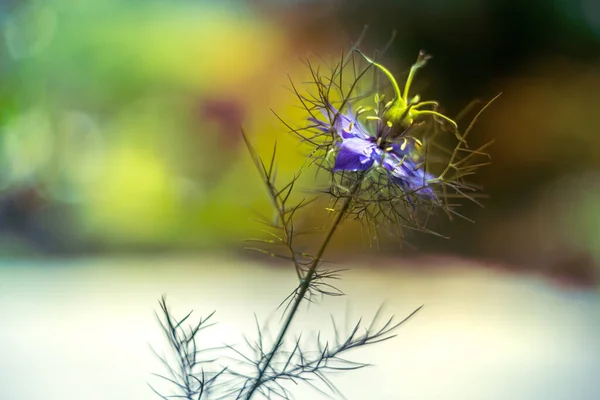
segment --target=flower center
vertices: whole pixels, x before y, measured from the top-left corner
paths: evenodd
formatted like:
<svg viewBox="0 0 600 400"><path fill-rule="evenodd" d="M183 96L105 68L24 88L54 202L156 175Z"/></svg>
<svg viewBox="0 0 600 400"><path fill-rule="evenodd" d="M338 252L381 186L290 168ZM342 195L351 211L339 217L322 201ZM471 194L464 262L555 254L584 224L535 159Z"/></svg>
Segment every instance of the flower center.
<svg viewBox="0 0 600 400"><path fill-rule="evenodd" d="M388 140L386 140L381 137L380 136L377 140L376 144L379 149L384 151L385 152L389 152L393 151L392 142L391 142Z"/></svg>

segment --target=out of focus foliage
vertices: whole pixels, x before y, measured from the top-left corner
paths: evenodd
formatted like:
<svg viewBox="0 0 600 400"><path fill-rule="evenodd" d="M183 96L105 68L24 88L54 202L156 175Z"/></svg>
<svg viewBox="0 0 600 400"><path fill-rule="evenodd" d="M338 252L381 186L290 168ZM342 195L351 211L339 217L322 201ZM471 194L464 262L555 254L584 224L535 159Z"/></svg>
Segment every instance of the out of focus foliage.
<svg viewBox="0 0 600 400"><path fill-rule="evenodd" d="M301 61L311 52L323 56L339 56L339 50L357 38L366 23L370 26L363 48L367 53L384 46L394 29L399 34L384 57L394 74L402 77L420 48L435 56L416 81L415 89L425 97L434 92L448 115L455 115L474 98L488 99L501 92L505 93L480 120L472 136L473 147L493 139L493 165L474 178L491 194L484 210L463 210L478 223L438 227L453 240L418 243L421 247L482 254L495 246L491 239L510 215L526 215L546 188L564 182L598 179L600 140L595 119L600 86L600 5L591 0L557 1L480 0L399 2L371 0L236 1L14 0L0 3L0 229L3 248L39 248L51 251L144 246L167 248L213 246L237 240L255 229L250 210L269 211L262 186L240 141L239 129L242 124L261 152L269 152L268 144L277 136L284 163L278 166L282 175L292 173L302 161L298 147L271 111L271 107L293 126L300 115L293 96L283 87L288 84L286 73L300 83L307 72ZM574 240L599 254L597 225L599 185L569 185L546 221L559 239Z"/></svg>
<svg viewBox="0 0 600 400"><path fill-rule="evenodd" d="M73 1L68 0L20 2L4 6L1 87L0 185L6 199L24 191L39 199L35 205L21 211L22 222L11 209L14 228L29 224L20 235L52 248L98 245L135 245L212 244L249 229L249 209L262 193L259 185L247 184L256 178L240 144L240 127L243 122L250 131L272 137L281 128L273 121L268 107L278 103L289 110L283 90L286 46L279 28L250 9L217 2L186 2ZM5 232L12 229L4 222Z"/></svg>

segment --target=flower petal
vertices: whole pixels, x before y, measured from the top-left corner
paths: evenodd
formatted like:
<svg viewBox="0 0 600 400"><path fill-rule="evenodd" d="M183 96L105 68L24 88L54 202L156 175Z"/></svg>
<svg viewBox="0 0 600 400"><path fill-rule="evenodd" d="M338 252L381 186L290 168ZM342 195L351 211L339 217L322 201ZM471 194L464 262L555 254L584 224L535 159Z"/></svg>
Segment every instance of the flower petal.
<svg viewBox="0 0 600 400"><path fill-rule="evenodd" d="M356 119L351 107L348 104L348 113L347 115L338 111L332 104L328 103L327 108L321 109L322 114L328 119L326 120L333 122L333 126L336 133L343 139L358 138L367 139L372 137L361 125ZM329 123L324 123L313 118L308 118L315 122L320 123L329 127ZM321 125L319 129L324 130Z"/></svg>
<svg viewBox="0 0 600 400"><path fill-rule="evenodd" d="M355 118L351 119L345 115L339 113L335 126L336 130L339 136L343 139L347 139L356 138L366 140L371 137L362 126L359 122L354 119Z"/></svg>
<svg viewBox="0 0 600 400"><path fill-rule="evenodd" d="M328 124L323 121L316 118L310 117L307 119L312 123L314 124L314 128L318 129L324 133L325 133L329 132L330 128Z"/></svg>
<svg viewBox="0 0 600 400"><path fill-rule="evenodd" d="M351 171L363 171L369 169L373 164L378 150L375 144L370 141L357 138L351 138L345 140L339 144L339 148L333 170L336 171L342 170Z"/></svg>
<svg viewBox="0 0 600 400"><path fill-rule="evenodd" d="M435 177L425 172L422 168L417 168L417 165L408 157L404 158L400 157L393 153L387 153L383 161L383 166L387 169L392 180L404 190L417 193L431 198L435 196L433 189L428 184L429 181Z"/></svg>

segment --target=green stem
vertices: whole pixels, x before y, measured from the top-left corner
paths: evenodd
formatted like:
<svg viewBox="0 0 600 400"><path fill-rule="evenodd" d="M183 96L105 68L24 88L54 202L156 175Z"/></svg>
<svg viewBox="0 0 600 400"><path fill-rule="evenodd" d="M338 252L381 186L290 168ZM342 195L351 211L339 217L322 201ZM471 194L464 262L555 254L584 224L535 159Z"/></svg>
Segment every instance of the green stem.
<svg viewBox="0 0 600 400"><path fill-rule="evenodd" d="M279 332L278 336L272 349L264 363L260 369L256 380L246 396L246 400L250 400L257 389L264 383L263 380L265 374L279 348L283 343L284 338L301 303L309 289L313 278L324 253L331 239L349 208L353 198L356 194L362 183L362 176L355 184L351 190L349 196L345 198L344 204L339 212L336 216L323 241L318 251L309 268L305 277L302 281L298 292L282 327Z"/></svg>

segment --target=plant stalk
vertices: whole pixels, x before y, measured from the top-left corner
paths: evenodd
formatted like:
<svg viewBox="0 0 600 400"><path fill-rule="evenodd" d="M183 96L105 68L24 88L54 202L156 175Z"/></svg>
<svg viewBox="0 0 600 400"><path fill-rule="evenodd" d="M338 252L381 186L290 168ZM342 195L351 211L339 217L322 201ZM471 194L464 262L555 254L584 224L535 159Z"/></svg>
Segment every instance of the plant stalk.
<svg viewBox="0 0 600 400"><path fill-rule="evenodd" d="M325 251L331 239L349 208L353 198L360 187L362 182L362 176L355 184L351 190L348 197L346 197L341 209L336 216L323 241L318 251L316 256L310 266L305 277L302 281L298 292L275 342L274 346L260 369L256 380L250 389L245 400L250 400L257 389L264 383L263 378L267 370L279 348L282 344L285 336L300 305L309 289L310 285Z"/></svg>

